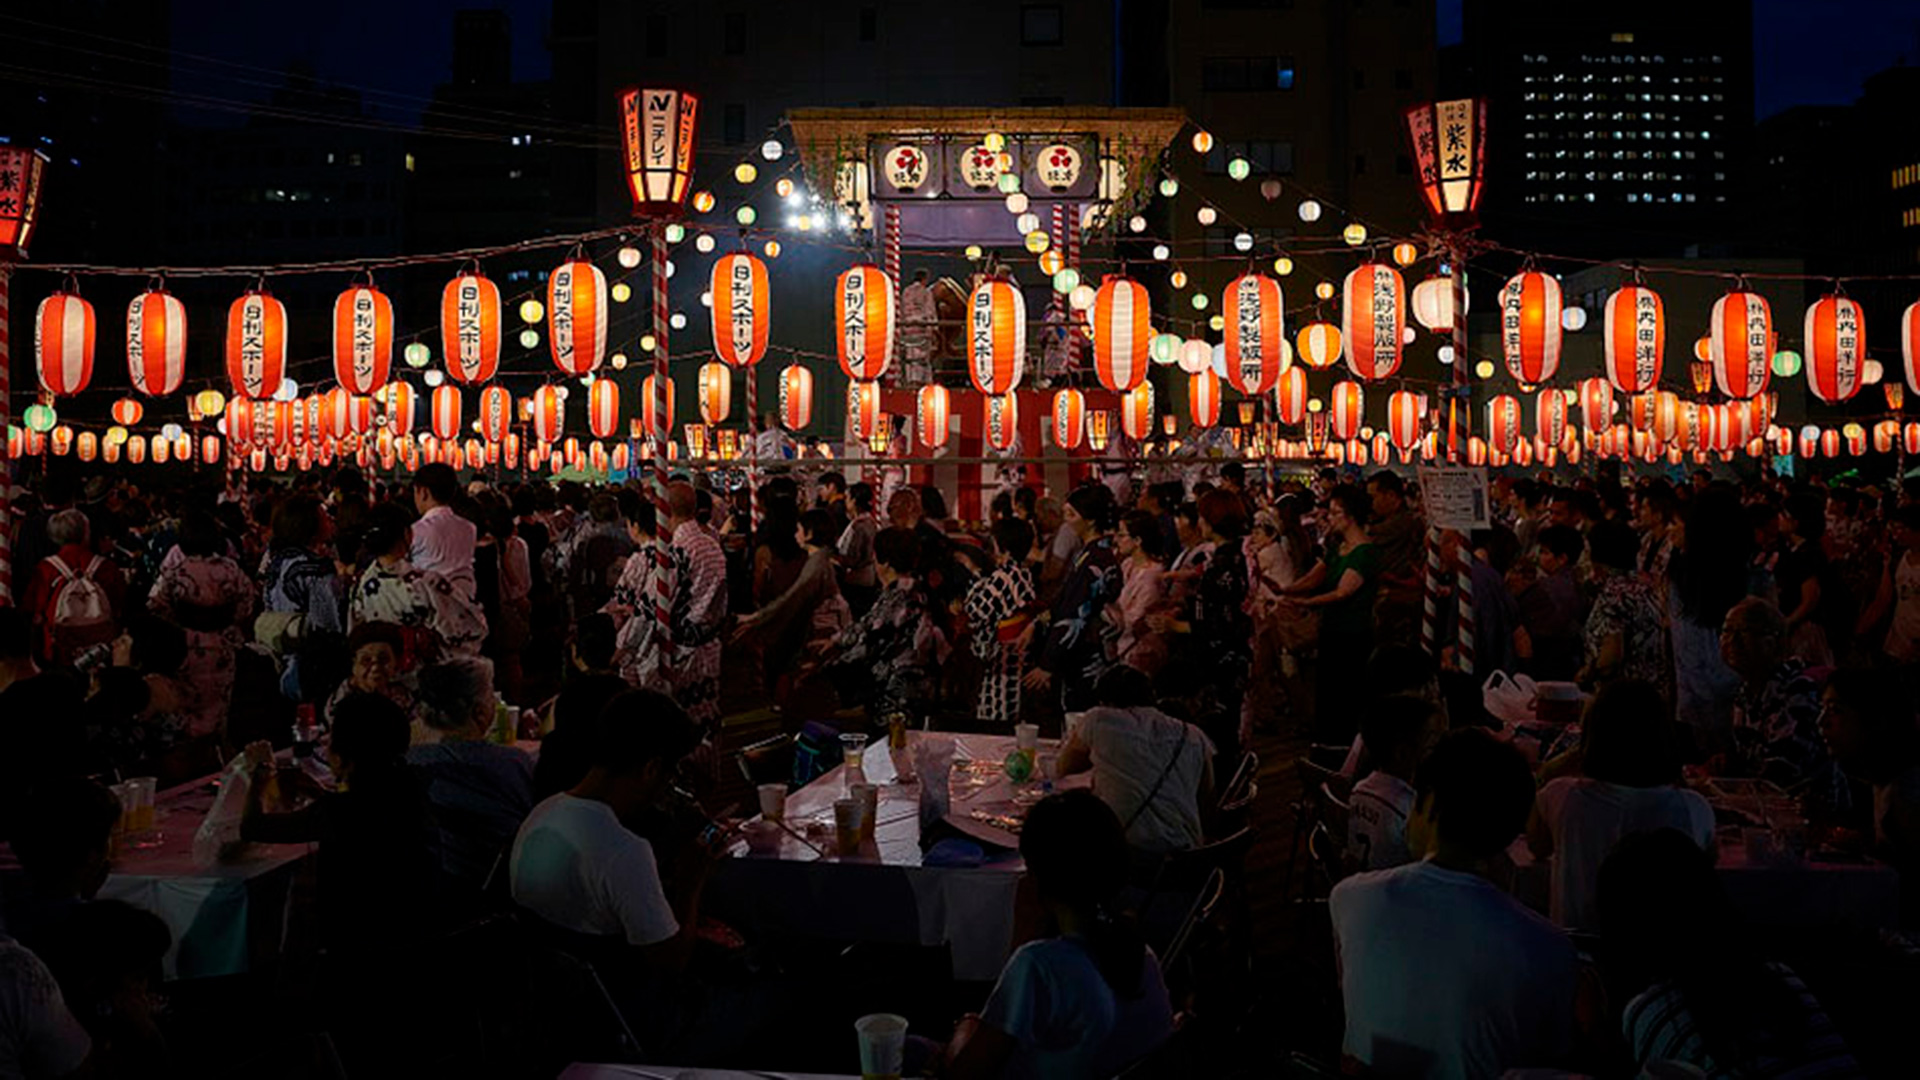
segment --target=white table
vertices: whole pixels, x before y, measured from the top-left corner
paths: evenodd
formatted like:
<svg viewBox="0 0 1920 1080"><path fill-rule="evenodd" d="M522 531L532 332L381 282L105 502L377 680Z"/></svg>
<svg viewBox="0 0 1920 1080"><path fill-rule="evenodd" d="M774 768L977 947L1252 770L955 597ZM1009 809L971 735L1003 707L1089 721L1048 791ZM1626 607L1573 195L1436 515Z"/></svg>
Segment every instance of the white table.
<svg viewBox="0 0 1920 1080"><path fill-rule="evenodd" d="M560 1074L559 1080L860 1080L852 1075L699 1069L691 1069L668 1066L574 1063Z"/></svg>
<svg viewBox="0 0 1920 1080"><path fill-rule="evenodd" d="M948 823L984 844L988 860L979 867L926 866L920 846L919 783L899 781L886 744L868 746L864 773L880 789L874 847L848 858L834 854L833 801L846 797L845 769L839 766L788 797L786 824L807 839L781 834L776 844L756 853L745 839L736 841L718 867L706 894L715 913L755 932L803 935L894 944L950 945L956 979L987 982L996 978L1011 950L1016 894L1024 872L1015 834L974 817L1005 812L1015 789L1003 776L974 783L959 762L999 763L1015 745L1011 736L910 734L910 739L947 738L954 740L956 765ZM1084 773L1061 786L1081 786L1091 781ZM1043 742L1042 754L1055 748Z"/></svg>

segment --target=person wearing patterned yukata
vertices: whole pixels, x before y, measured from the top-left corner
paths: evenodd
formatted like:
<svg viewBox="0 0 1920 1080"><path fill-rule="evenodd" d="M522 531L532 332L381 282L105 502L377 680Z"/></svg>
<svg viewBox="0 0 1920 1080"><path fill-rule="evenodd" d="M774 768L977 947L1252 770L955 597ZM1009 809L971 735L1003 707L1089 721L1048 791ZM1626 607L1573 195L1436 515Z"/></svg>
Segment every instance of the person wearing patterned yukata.
<svg viewBox="0 0 1920 1080"><path fill-rule="evenodd" d="M1010 517L997 520L992 528L996 565L992 572L975 581L965 597L965 608L974 655L984 666L974 715L978 721L1003 727L1019 722L1021 711L1021 676L1025 657L1020 646L1030 625L1036 593L1027 560L1033 541L1033 530L1025 521Z"/></svg>
<svg viewBox="0 0 1920 1080"><path fill-rule="evenodd" d="M450 653L477 654L488 629L482 608L441 574L416 568L409 559L412 528L411 515L397 503L385 503L373 508L363 540L363 555L367 557L367 567L354 587L350 602L350 628L370 622L385 622L400 625L431 654Z"/></svg>
<svg viewBox="0 0 1920 1080"><path fill-rule="evenodd" d="M1110 488L1089 483L1068 495L1064 521L1082 541L1066 571L1059 595L1055 600L1040 657L1023 679L1024 688L1037 691L1058 690L1066 712L1082 712L1093 704L1093 687L1109 665L1106 641L1112 626L1104 617L1105 606L1119 597L1124 582L1110 532L1117 516L1117 507Z"/></svg>
<svg viewBox="0 0 1920 1080"><path fill-rule="evenodd" d="M643 548L631 558L613 597L613 606L631 609L632 615L619 632L617 662L621 675L636 686L667 691L706 732L713 733L719 721L718 685L721 657L721 632L727 620L726 560L719 543L697 522L698 494L690 484L678 481L668 486L672 596L666 641L659 632L654 572L635 563L655 549Z"/></svg>

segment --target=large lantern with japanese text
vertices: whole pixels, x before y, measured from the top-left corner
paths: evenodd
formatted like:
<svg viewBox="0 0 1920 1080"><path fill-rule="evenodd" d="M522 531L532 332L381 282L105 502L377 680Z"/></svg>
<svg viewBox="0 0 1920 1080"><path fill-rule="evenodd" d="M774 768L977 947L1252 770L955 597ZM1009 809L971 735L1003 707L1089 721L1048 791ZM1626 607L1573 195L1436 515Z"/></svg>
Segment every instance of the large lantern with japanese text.
<svg viewBox="0 0 1920 1080"><path fill-rule="evenodd" d="M1220 378L1209 369L1189 375L1188 394L1190 419L1196 428L1210 428L1218 423L1221 406L1221 393Z"/></svg>
<svg viewBox="0 0 1920 1080"><path fill-rule="evenodd" d="M1342 310L1342 334L1348 367L1361 380L1375 380L1390 377L1398 370L1401 360L1405 319L1404 283L1398 271L1383 263L1367 262L1348 273L1344 283Z"/></svg>
<svg viewBox="0 0 1920 1080"><path fill-rule="evenodd" d="M394 321L391 300L382 292L368 284L347 289L337 296L333 312L333 364L336 382L351 393L365 395L377 391L388 379L392 355Z"/></svg>
<svg viewBox="0 0 1920 1080"><path fill-rule="evenodd" d="M1102 386L1123 394L1138 385L1147 376L1151 336L1149 295L1143 285L1127 276L1107 276L1096 291L1094 303L1090 312L1095 373Z"/></svg>
<svg viewBox="0 0 1920 1080"><path fill-rule="evenodd" d="M1558 369L1561 354L1562 310L1561 290L1558 281L1550 275L1532 270L1524 270L1509 280L1500 292L1501 336L1503 355L1509 372L1515 380L1524 384L1541 384L1551 379Z"/></svg>
<svg viewBox="0 0 1920 1080"><path fill-rule="evenodd" d="M1342 441L1354 439L1364 423L1364 390L1360 383L1348 380L1336 383L1330 390L1328 411L1331 415L1331 430L1334 438Z"/></svg>
<svg viewBox="0 0 1920 1080"><path fill-rule="evenodd" d="M1307 412L1308 382L1304 368L1292 365L1280 378L1273 391L1276 414L1280 421L1290 424L1299 424Z"/></svg>
<svg viewBox="0 0 1920 1080"><path fill-rule="evenodd" d="M769 330L769 288L766 264L752 255L742 251L722 255L713 264L710 281L712 341L718 359L734 367L746 367L756 364L766 352Z"/></svg>
<svg viewBox="0 0 1920 1080"><path fill-rule="evenodd" d="M550 348L555 365L564 374L578 378L596 370L604 358L608 323L608 296L604 273L592 263L581 258L565 261L549 275L547 313Z"/></svg>
<svg viewBox="0 0 1920 1080"><path fill-rule="evenodd" d="M226 367L235 395L257 399L272 397L284 379L288 345L285 307L281 302L262 289L248 291L230 306L225 347Z"/></svg>
<svg viewBox="0 0 1920 1080"><path fill-rule="evenodd" d="M1511 454L1522 439L1522 419L1520 402L1514 396L1503 394L1489 398L1486 406L1487 422L1487 440L1490 447L1504 454Z"/></svg>
<svg viewBox="0 0 1920 1080"><path fill-rule="evenodd" d="M1257 395L1270 391L1289 362L1284 323L1284 300L1279 281L1263 274L1249 273L1236 278L1227 286L1222 303L1225 326L1225 374L1229 383L1242 394Z"/></svg>
<svg viewBox="0 0 1920 1080"><path fill-rule="evenodd" d="M1606 379L1593 378L1580 381L1578 390L1585 430L1597 432L1607 430L1611 425L1614 411L1613 384Z"/></svg>
<svg viewBox="0 0 1920 1080"><path fill-rule="evenodd" d="M618 102L621 120L624 168L636 217L677 217L683 210L689 193L694 162L698 112L698 96L685 91L657 88L629 88L619 93Z"/></svg>
<svg viewBox="0 0 1920 1080"><path fill-rule="evenodd" d="M131 383L135 390L149 397L174 393L183 382L186 344L186 313L182 302L158 287L137 294L129 304L127 315L127 359Z"/></svg>
<svg viewBox="0 0 1920 1080"><path fill-rule="evenodd" d="M968 333L969 371L975 387L985 395L1007 395L1017 387L1023 375L1026 344L1026 318L1024 298L1017 284L1007 279L989 279L975 287L969 302Z"/></svg>
<svg viewBox="0 0 1920 1080"><path fill-rule="evenodd" d="M1755 292L1736 290L1723 295L1712 307L1709 357L1715 381L1723 394L1735 399L1745 399L1767 390L1775 338L1771 323L1770 307L1764 297Z"/></svg>
<svg viewBox="0 0 1920 1080"><path fill-rule="evenodd" d="M1053 396L1052 406L1054 438L1057 445L1064 449L1076 449L1084 442L1087 412L1085 398L1081 391L1069 388L1058 391Z"/></svg>
<svg viewBox="0 0 1920 1080"><path fill-rule="evenodd" d="M447 375L460 383L480 383L491 381L498 369L501 345L501 299L497 285L476 270L453 278L443 289L441 308L441 330Z"/></svg>
<svg viewBox="0 0 1920 1080"><path fill-rule="evenodd" d="M73 292L56 291L40 302L34 322L35 348L40 385L49 395L60 396L76 394L86 389L92 376L95 340L95 316L91 304Z"/></svg>
<svg viewBox="0 0 1920 1080"><path fill-rule="evenodd" d="M1468 98L1419 104L1405 110L1404 115L1422 197L1431 219L1457 228L1472 224L1485 179L1486 103L1483 99Z"/></svg>
<svg viewBox="0 0 1920 1080"><path fill-rule="evenodd" d="M1663 302L1653 290L1637 284L1619 288L1605 301L1603 341L1605 374L1612 386L1623 394L1642 394L1658 386L1662 368L1665 333Z"/></svg>
<svg viewBox="0 0 1920 1080"><path fill-rule="evenodd" d="M879 379L886 371L893 353L896 323L894 282L880 267L861 263L841 273L836 281L834 300L837 355L843 371L852 379L871 381ZM717 321L720 291L714 291Z"/></svg>
<svg viewBox="0 0 1920 1080"><path fill-rule="evenodd" d="M782 424L791 431L807 427L812 418L813 402L813 378L809 369L796 363L782 369L778 385L778 411Z"/></svg>
<svg viewBox="0 0 1920 1080"><path fill-rule="evenodd" d="M916 429L918 440L923 447L938 448L946 444L949 436L950 418L950 395L946 387L936 384L921 387L916 396Z"/></svg>
<svg viewBox="0 0 1920 1080"><path fill-rule="evenodd" d="M1814 302L1806 311L1804 330L1805 371L1811 393L1826 403L1842 402L1854 397L1861 384L1861 370L1865 357L1865 334L1863 316L1859 305L1846 296L1830 295Z"/></svg>
<svg viewBox="0 0 1920 1080"><path fill-rule="evenodd" d="M620 388L612 379L601 378L596 380L588 392L588 406L589 428L596 439L611 439L617 437L620 429Z"/></svg>
<svg viewBox="0 0 1920 1080"><path fill-rule="evenodd" d="M1558 446L1565 439L1566 411L1566 400L1559 388L1547 387L1536 392L1536 436L1545 446Z"/></svg>
<svg viewBox="0 0 1920 1080"><path fill-rule="evenodd" d="M514 405L511 393L504 387L495 385L484 388L479 398L481 433L490 443L504 440L511 430L514 419Z"/></svg>

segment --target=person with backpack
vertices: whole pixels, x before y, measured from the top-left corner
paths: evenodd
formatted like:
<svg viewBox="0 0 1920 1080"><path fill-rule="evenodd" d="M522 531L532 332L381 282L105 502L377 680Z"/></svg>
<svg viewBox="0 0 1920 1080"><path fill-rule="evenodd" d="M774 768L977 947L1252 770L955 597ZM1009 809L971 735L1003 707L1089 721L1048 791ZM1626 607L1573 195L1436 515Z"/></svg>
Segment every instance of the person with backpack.
<svg viewBox="0 0 1920 1080"><path fill-rule="evenodd" d="M126 579L119 567L93 551L90 522L83 510L67 509L53 515L47 522L47 538L58 550L39 561L27 593L27 609L40 621L42 658L55 665L68 666L82 650L114 640L124 611Z"/></svg>

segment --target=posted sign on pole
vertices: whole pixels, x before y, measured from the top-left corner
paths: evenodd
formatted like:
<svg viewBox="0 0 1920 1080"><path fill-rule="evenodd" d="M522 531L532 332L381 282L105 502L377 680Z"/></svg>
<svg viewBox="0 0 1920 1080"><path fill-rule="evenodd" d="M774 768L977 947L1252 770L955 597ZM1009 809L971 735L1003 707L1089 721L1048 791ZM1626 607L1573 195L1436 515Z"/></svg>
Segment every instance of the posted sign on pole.
<svg viewBox="0 0 1920 1080"><path fill-rule="evenodd" d="M1418 477L1429 527L1467 531L1491 528L1492 521L1487 473L1484 468L1436 466L1419 468Z"/></svg>

